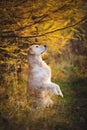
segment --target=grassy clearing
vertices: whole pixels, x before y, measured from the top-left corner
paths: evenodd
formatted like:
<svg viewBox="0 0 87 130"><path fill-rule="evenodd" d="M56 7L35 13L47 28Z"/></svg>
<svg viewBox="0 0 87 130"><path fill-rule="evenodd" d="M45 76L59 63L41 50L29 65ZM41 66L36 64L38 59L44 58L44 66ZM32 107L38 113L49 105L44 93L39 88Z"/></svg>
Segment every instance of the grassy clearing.
<svg viewBox="0 0 87 130"><path fill-rule="evenodd" d="M9 93L9 98L7 98L3 96L2 97L0 103L1 101L0 112L0 130L42 130L86 130L87 128L86 124L87 110L87 81L85 80L80 80L72 83L60 81L56 81L56 83L58 83L60 85L64 95L64 98L62 99L59 97L54 97L54 99L55 103L53 107L42 109L44 110L40 109L31 110L29 106L29 101L26 101L26 97L25 99L26 94L25 92L26 82L22 81L20 86L19 84L15 89L17 89L18 90L13 90L12 87ZM20 101L16 103L13 103L13 98ZM17 93L12 93L10 92L14 91ZM21 101L23 102L19 102Z"/></svg>

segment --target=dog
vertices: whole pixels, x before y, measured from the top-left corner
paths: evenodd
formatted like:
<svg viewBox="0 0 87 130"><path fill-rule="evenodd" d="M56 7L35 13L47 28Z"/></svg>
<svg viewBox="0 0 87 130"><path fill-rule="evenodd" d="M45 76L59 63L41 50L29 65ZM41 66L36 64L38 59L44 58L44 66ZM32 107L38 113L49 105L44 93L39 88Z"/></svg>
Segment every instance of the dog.
<svg viewBox="0 0 87 130"><path fill-rule="evenodd" d="M42 104L45 105L49 104L53 104L53 102L50 95L55 95L63 97L63 94L59 86L60 85L54 84L56 83L51 82L51 70L50 68L42 58L41 55L47 50L47 46L45 45L33 45L29 47L28 50L28 56L29 72L29 76L28 93L32 96L33 94L33 96L37 95L37 98L38 96L40 100L38 101Z"/></svg>

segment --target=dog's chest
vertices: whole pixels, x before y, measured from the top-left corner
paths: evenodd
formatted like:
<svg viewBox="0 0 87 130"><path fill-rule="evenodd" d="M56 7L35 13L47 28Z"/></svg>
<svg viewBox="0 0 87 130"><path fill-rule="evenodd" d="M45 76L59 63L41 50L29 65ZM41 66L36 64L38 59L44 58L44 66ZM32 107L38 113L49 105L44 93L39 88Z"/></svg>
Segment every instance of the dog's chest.
<svg viewBox="0 0 87 130"><path fill-rule="evenodd" d="M51 71L49 66L45 63L44 62L42 63L36 64L32 70L33 75L34 77L38 77L40 78L43 77L41 78L45 77L49 77L51 75Z"/></svg>

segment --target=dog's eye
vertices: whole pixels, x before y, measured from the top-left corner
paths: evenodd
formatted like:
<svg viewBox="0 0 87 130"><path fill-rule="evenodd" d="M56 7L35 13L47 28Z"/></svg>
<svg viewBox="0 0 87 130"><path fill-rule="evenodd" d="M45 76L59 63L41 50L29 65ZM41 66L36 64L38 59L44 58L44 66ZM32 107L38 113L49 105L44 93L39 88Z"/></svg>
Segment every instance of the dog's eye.
<svg viewBox="0 0 87 130"><path fill-rule="evenodd" d="M38 48L38 46L35 47Z"/></svg>

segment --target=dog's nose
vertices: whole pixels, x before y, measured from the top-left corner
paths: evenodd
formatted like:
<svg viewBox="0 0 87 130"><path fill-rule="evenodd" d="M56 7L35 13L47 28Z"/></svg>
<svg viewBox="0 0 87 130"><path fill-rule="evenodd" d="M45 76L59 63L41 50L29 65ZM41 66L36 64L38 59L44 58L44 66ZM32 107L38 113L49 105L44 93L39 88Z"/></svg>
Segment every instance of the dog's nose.
<svg viewBox="0 0 87 130"><path fill-rule="evenodd" d="M45 48L48 46L44 45Z"/></svg>

